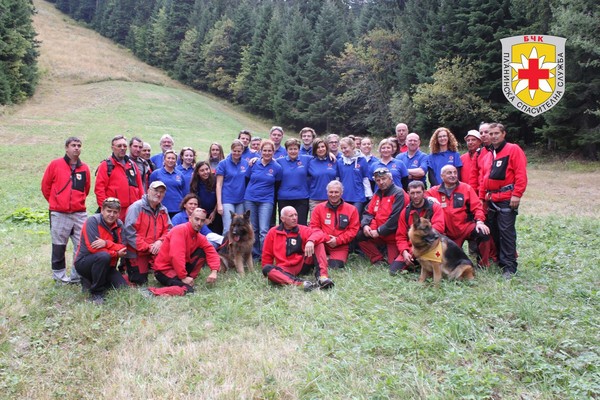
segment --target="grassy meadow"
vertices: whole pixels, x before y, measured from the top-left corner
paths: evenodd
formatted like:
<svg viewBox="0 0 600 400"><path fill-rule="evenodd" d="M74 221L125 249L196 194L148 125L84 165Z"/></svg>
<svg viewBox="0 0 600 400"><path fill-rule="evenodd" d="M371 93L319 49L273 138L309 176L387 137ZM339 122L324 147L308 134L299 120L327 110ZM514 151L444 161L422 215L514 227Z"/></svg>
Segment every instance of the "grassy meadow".
<svg viewBox="0 0 600 400"><path fill-rule="evenodd" d="M49 160L62 156L65 137L78 134L83 140L82 158L93 170L110 152L110 138L116 134L140 135L157 150L159 137L167 131L175 137L176 147L191 145L205 154L211 141L228 144L242 127L264 135L269 124L211 97L188 90L64 17L43 1L37 0L36 26L42 40L40 63L45 76L35 97L24 105L0 110L0 315L0 399L532 399L591 399L600 397L600 254L599 164L531 159L528 187L517 222L519 238L519 272L512 281L504 281L496 268L481 272L472 283L443 282L440 288L418 284L415 273L394 277L354 256L345 270L331 272L336 285L332 291L304 293L298 289L270 287L259 271L241 278L231 273L221 276L213 288L201 282L195 294L177 298L148 298L139 288L110 293L104 306L92 305L77 286L56 286L50 277L50 234L44 219L48 207L39 190L40 179ZM63 54L65 31L70 36L70 58ZM88 211L96 208L93 195L88 198Z"/></svg>

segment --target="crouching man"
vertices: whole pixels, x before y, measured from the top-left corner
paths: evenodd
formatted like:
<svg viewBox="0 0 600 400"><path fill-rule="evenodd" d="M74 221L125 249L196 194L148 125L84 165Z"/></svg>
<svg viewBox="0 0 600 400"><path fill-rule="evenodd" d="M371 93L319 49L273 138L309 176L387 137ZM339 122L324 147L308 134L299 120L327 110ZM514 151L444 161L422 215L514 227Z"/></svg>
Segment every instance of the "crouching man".
<svg viewBox="0 0 600 400"><path fill-rule="evenodd" d="M155 276L158 282L165 286L174 286L183 287L188 292L193 291L194 281L203 266L207 264L211 271L206 280L207 284L216 282L218 271L220 267L220 259L215 249L205 236L199 233L206 220L206 211L197 207L192 213L187 223L174 227L166 236L155 259L154 266Z"/></svg>
<svg viewBox="0 0 600 400"><path fill-rule="evenodd" d="M282 209L280 218L281 224L270 229L265 238L262 255L263 275L276 284L301 286L306 291L317 289L328 289L334 286L333 282L328 276L328 263L324 243L330 238L321 231L312 229L306 226L298 224L298 215L294 207L289 206ZM308 274L314 269L317 283L302 279L298 276Z"/></svg>
<svg viewBox="0 0 600 400"><path fill-rule="evenodd" d="M116 198L109 197L102 202L100 214L93 215L87 219L83 226L80 240L74 265L81 278L82 289L89 291L92 301L97 304L103 304L106 290L111 287L116 288L127 286L125 279L116 269L117 262L119 257L124 257L126 253L126 247L122 242L121 238L122 222L118 219L121 209L120 201Z"/></svg>

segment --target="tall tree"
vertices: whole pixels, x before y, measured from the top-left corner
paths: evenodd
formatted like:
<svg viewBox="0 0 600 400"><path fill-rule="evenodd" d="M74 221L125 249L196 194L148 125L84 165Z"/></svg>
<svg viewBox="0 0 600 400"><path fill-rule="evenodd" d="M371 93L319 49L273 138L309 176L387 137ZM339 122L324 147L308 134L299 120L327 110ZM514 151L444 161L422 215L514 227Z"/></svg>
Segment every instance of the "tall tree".
<svg viewBox="0 0 600 400"><path fill-rule="evenodd" d="M225 17L219 21L215 25L209 32L201 49L202 57L204 64L203 68L209 90L221 95L228 97L233 93L232 85L235 80L236 72L236 60L240 54L236 54L232 45L234 29L234 22L230 19Z"/></svg>

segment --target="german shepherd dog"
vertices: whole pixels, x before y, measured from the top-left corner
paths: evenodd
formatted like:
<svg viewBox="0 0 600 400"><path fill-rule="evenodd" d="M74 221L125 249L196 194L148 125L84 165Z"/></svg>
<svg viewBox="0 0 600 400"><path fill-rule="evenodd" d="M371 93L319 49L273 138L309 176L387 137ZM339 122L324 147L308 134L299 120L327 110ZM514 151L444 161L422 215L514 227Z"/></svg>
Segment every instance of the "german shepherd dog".
<svg viewBox="0 0 600 400"><path fill-rule="evenodd" d="M413 255L418 261L421 267L421 273L419 278L419 282L424 282L429 277L433 276L433 282L437 287L442 277L442 273L450 279L466 279L470 280L474 278L474 270L472 262L461 248L457 245L452 240L433 229L430 220L426 218L420 218L417 212L413 216L413 223L409 230L409 238L412 244Z"/></svg>
<svg viewBox="0 0 600 400"><path fill-rule="evenodd" d="M250 222L250 210L246 210L244 214L237 214L231 211L232 221L224 244L219 251L221 270L223 272L235 268L239 275L244 275L244 266L245 264L250 272L254 270L252 254L252 250L255 238L253 228Z"/></svg>

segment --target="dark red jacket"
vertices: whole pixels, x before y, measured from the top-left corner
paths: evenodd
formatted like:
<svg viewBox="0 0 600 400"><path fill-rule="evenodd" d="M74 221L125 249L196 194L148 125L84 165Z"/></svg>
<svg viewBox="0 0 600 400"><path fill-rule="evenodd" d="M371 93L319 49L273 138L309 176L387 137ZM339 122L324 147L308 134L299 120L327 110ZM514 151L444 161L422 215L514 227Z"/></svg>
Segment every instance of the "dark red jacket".
<svg viewBox="0 0 600 400"><path fill-rule="evenodd" d="M100 208L105 199L109 197L117 197L120 201L122 210L126 210L130 205L141 198L144 193L143 184L136 165L125 155L125 165L118 162L112 154L109 159L112 165L112 170L109 177L109 169L107 160L103 160L98 167L96 174L95 192L97 204Z"/></svg>
<svg viewBox="0 0 600 400"><path fill-rule="evenodd" d="M142 254L149 254L151 245L158 240L164 240L169 230L172 226L167 209L161 204L154 211L149 205L146 194L142 198L134 203L128 208L123 229L123 236L125 244L127 244L128 250L130 256L137 253Z"/></svg>
<svg viewBox="0 0 600 400"><path fill-rule="evenodd" d="M100 252L105 252L109 253L111 258L110 265L115 268L118 258L117 252L126 247L121 240L122 222L119 220L110 227L106 224L101 214L94 214L87 219L83 226L75 260L77 262L84 257L90 254L94 254ZM95 249L90 246L97 239L105 240L107 244L105 248Z"/></svg>
<svg viewBox="0 0 600 400"><path fill-rule="evenodd" d="M384 191L380 189L376 191L364 212L361 222L361 228L368 225L372 229L377 231L382 238L395 235L398 225L398 218L401 211L409 201L409 197L403 189L395 185L392 185Z"/></svg>
<svg viewBox="0 0 600 400"><path fill-rule="evenodd" d="M404 208L400 214L398 221L398 227L396 233L396 241L400 255L405 250L411 252L411 244L408 237L408 231L413 222L413 213L418 212L420 217L425 217L428 211L432 212L431 223L433 228L440 233L445 233L445 217L440 205L431 200L425 199L425 203L423 207L419 209L415 209L411 204Z"/></svg>
<svg viewBox="0 0 600 400"><path fill-rule="evenodd" d="M304 257L305 246L308 241L312 241L316 245L326 242L329 238L323 231L307 227L303 225L299 225L288 232L283 227L283 223L278 226L271 228L267 234L263 245L262 262L262 266L271 265L275 265L294 275L298 275L302 269Z"/></svg>
<svg viewBox="0 0 600 400"><path fill-rule="evenodd" d="M527 183L527 161L524 151L517 145L504 141L496 150L495 158L493 150L487 155L483 163L482 177L483 175L482 183L479 194L481 198L495 202L510 200L511 196L522 197L526 189ZM515 185L511 190L504 190L509 185Z"/></svg>
<svg viewBox="0 0 600 400"><path fill-rule="evenodd" d="M336 243L338 246L350 243L356 236L360 227L360 223L357 209L352 205L347 203L343 201L336 207L330 204L329 201L318 204L311 213L310 228L320 230L328 236L333 236L337 238Z"/></svg>
<svg viewBox="0 0 600 400"><path fill-rule="evenodd" d="M153 267L155 271L159 271L168 277L173 278L177 277L182 280L188 276L186 268L186 263L196 262L196 266L193 271L189 273L189 277L196 278L204 263L197 259L204 259L211 270L219 270L220 266L220 259L215 249L204 236L193 229L191 221L184 224L176 226L167 234L155 259Z"/></svg>
<svg viewBox="0 0 600 400"><path fill-rule="evenodd" d="M66 155L64 157L53 160L46 169L41 182L41 190L45 198L49 204L49 210L65 213L69 213L86 211L86 207L85 202L90 190L91 180L90 168L80 160L78 160L74 170L71 169L70 160Z"/></svg>
<svg viewBox="0 0 600 400"><path fill-rule="evenodd" d="M455 188L450 192L443 184L431 188L426 192L426 196L435 198L439 202L445 217L445 232L448 237L454 240L464 237L474 229L476 219L485 222L485 216L481 202L478 196L472 188L467 184L459 182Z"/></svg>
<svg viewBox="0 0 600 400"><path fill-rule="evenodd" d="M480 154L481 148L479 148L472 152L467 152L461 155L461 160L463 165L460 176L460 181L469 184L478 194L479 178L479 174L478 159Z"/></svg>

